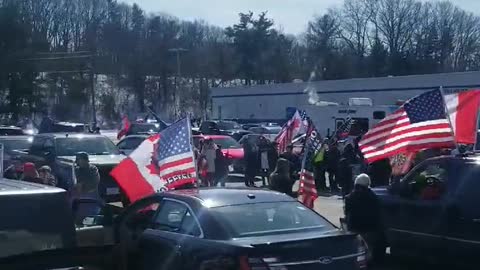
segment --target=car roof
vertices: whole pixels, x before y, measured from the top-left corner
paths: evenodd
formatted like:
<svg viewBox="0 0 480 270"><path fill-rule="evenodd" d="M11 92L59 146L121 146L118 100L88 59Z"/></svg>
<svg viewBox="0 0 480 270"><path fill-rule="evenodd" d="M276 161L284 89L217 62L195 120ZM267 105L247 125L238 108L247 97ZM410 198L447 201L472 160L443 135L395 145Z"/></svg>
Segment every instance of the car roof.
<svg viewBox="0 0 480 270"><path fill-rule="evenodd" d="M203 139L207 137L214 139L220 139L227 138L231 138L230 136L226 135L194 135L191 137L196 138L203 138Z"/></svg>
<svg viewBox="0 0 480 270"><path fill-rule="evenodd" d="M35 136L31 135L12 135L8 136L9 135L5 136L0 136L0 140L12 140L25 139L29 140L27 139L31 139Z"/></svg>
<svg viewBox="0 0 480 270"><path fill-rule="evenodd" d="M0 129L4 129L17 130L22 130L22 128L15 126L8 126L0 125Z"/></svg>
<svg viewBox="0 0 480 270"><path fill-rule="evenodd" d="M0 196L30 194L56 193L65 192L65 190L58 188L40 184L22 181L16 180L12 180L4 178L0 178Z"/></svg>
<svg viewBox="0 0 480 270"><path fill-rule="evenodd" d="M85 137L92 138L97 137L102 138L106 138L106 136L104 135L99 134L83 133L63 133L59 132L61 133L44 133L36 135L34 136L37 137L44 137L63 138L67 138L65 137L72 138L81 138Z"/></svg>
<svg viewBox="0 0 480 270"><path fill-rule="evenodd" d="M139 134L135 135L130 135L126 136L120 140L124 140L130 138L136 138L145 139L149 137L150 137L150 135L146 135Z"/></svg>
<svg viewBox="0 0 480 270"><path fill-rule="evenodd" d="M186 198L195 198L201 201L203 205L210 208L217 207L257 203L279 202L292 201L296 201L295 199L285 194L266 189L240 188L201 188L197 189L191 189L171 191L166 193L167 197L170 195Z"/></svg>

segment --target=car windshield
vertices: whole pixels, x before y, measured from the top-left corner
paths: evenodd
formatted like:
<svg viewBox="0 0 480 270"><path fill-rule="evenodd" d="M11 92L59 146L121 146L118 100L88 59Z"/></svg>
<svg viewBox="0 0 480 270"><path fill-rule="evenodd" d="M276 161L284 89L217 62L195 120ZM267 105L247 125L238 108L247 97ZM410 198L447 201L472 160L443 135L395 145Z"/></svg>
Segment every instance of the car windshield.
<svg viewBox="0 0 480 270"><path fill-rule="evenodd" d="M282 128L280 127L270 127L266 128L266 134L276 134L280 133L280 132Z"/></svg>
<svg viewBox="0 0 480 270"><path fill-rule="evenodd" d="M133 124L130 129L130 133L132 134L145 133L156 133L161 131L160 126L160 124L156 124L152 123L150 124Z"/></svg>
<svg viewBox="0 0 480 270"><path fill-rule="evenodd" d="M233 238L267 235L271 235L296 232L308 230L313 230L321 233L330 231L336 228L322 217L298 202L275 202L273 203L262 203L235 205L212 208L211 212L218 222L223 225Z"/></svg>
<svg viewBox="0 0 480 270"><path fill-rule="evenodd" d="M80 152L85 152L91 155L116 155L120 154L118 149L108 138L104 137L71 137L67 138L56 138L56 150L58 156L74 156Z"/></svg>
<svg viewBox="0 0 480 270"><path fill-rule="evenodd" d="M242 148L240 144L234 139L230 137L222 137L220 138L214 138L213 140L215 144L220 145L222 149L231 149Z"/></svg>
<svg viewBox="0 0 480 270"><path fill-rule="evenodd" d="M220 130L226 130L237 129L241 129L240 125L238 123L230 121L221 121L223 122L218 122L217 125Z"/></svg>
<svg viewBox="0 0 480 270"><path fill-rule="evenodd" d="M3 144L4 149L8 152L8 151L17 150L29 149L33 141L33 138L30 137L28 138L8 139L4 140L0 140L0 144Z"/></svg>

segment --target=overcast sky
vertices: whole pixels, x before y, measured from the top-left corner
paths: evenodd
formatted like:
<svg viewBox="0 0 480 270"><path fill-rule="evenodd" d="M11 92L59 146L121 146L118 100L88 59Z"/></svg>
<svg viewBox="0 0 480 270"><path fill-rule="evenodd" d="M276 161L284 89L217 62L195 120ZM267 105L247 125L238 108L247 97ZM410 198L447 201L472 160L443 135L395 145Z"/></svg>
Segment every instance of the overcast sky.
<svg viewBox="0 0 480 270"><path fill-rule="evenodd" d="M186 20L202 19L212 24L223 27L231 25L238 21L238 13L243 12L252 11L256 13L268 10L269 17L274 19L277 27L281 27L287 33L294 34L298 34L304 31L307 23L314 15L318 15L324 12L330 7L343 3L343 0L122 0L130 4L137 3L148 12L164 12ZM451 0L451 2L469 11L480 13L480 0Z"/></svg>

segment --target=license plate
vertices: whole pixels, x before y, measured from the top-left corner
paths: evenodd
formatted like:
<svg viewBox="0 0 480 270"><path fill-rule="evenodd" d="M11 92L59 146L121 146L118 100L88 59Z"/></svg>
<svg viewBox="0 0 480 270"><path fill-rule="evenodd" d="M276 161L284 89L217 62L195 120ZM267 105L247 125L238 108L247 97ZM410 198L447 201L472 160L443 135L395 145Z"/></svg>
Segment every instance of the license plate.
<svg viewBox="0 0 480 270"><path fill-rule="evenodd" d="M233 172L234 170L234 169L233 165L229 165L229 172Z"/></svg>
<svg viewBox="0 0 480 270"><path fill-rule="evenodd" d="M106 191L107 195L116 195L120 193L119 190L119 188L107 188Z"/></svg>

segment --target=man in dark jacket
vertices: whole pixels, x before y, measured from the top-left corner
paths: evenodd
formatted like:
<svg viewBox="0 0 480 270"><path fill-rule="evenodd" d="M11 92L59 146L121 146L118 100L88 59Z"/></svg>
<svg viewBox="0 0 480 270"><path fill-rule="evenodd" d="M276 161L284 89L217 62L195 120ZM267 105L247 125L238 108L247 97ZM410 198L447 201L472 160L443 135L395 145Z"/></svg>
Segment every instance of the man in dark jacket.
<svg viewBox="0 0 480 270"><path fill-rule="evenodd" d="M383 239L379 233L381 230L381 216L380 203L378 197L370 188L370 177L366 174L361 174L355 178L354 191L345 197L345 215L348 228L351 231L360 234L365 240L371 249L373 257L379 259L383 258L385 251L385 246L383 243Z"/></svg>
<svg viewBox="0 0 480 270"><path fill-rule="evenodd" d="M214 174L215 181L214 186L216 187L219 182L223 188L226 184L226 180L228 176L229 171L228 166L229 168L228 160L224 155L221 150L221 146L218 145L218 148L216 149L215 168L215 176Z"/></svg>
<svg viewBox="0 0 480 270"><path fill-rule="evenodd" d="M327 170L329 177L328 176L329 180L330 191L332 192L336 192L338 191L337 180L336 182L338 166L340 158L340 152L337 147L336 143L334 141L329 147L327 152L326 153L326 158Z"/></svg>
<svg viewBox="0 0 480 270"><path fill-rule="evenodd" d="M392 170L389 159L384 159L373 162L368 168L368 172L367 172L371 179L371 186L374 187L380 186L384 186L389 184L392 171Z"/></svg>

